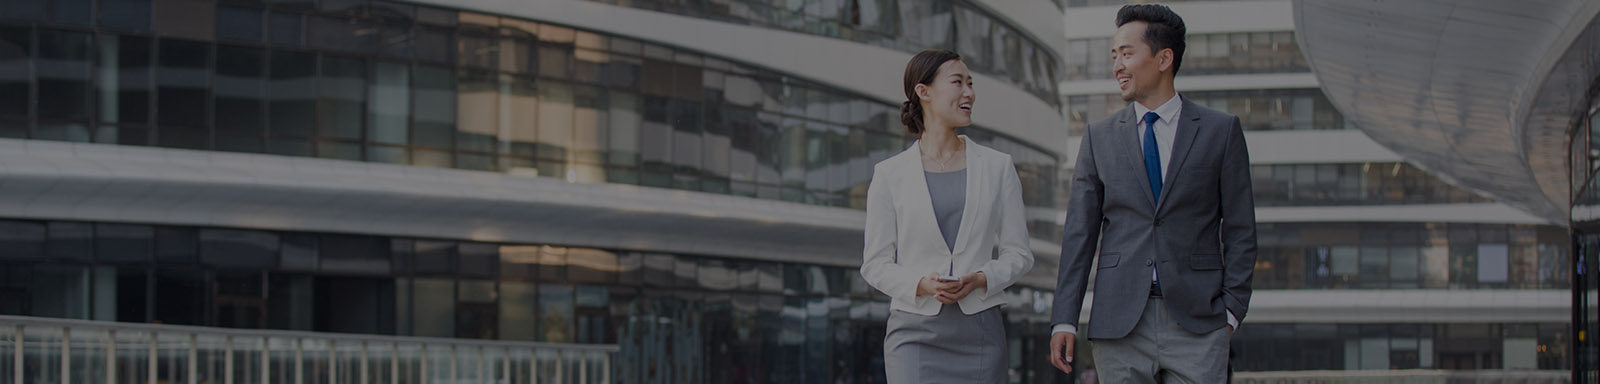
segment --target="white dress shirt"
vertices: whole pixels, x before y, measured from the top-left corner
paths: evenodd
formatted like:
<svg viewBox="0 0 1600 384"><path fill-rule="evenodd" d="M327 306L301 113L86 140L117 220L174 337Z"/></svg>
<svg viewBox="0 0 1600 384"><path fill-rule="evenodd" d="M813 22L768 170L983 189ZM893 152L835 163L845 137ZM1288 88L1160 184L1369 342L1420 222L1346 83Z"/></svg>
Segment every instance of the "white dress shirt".
<svg viewBox="0 0 1600 384"><path fill-rule="evenodd" d="M1153 126L1161 167L1161 180L1166 180L1169 169L1171 154L1178 127L1177 121L1181 114L1182 104L1181 98L1177 94L1153 110L1159 117ZM1131 102L1131 106L1134 110L1136 118L1140 119L1136 125L1138 129L1133 130L1127 134L1135 135L1141 149L1144 150L1144 138L1146 123L1143 119L1146 113L1153 111L1139 102ZM1076 324L1058 324L1052 329L1053 333L1067 332L1077 334ZM1237 329L1239 323L1230 310L1227 314L1230 327ZM1155 269L1152 269L1152 281L1156 281L1157 277Z"/></svg>

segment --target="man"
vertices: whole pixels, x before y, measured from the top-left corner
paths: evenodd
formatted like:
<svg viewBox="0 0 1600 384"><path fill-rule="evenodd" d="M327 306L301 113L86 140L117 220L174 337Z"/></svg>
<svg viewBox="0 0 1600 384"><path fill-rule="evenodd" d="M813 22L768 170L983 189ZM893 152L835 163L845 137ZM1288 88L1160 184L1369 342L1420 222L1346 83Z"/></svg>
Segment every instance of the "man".
<svg viewBox="0 0 1600 384"><path fill-rule="evenodd" d="M1093 259L1098 258L1095 296L1086 335L1095 347L1095 364L1101 381L1112 383L1221 383L1226 380L1230 335L1247 313L1256 251L1255 219L1247 149L1238 117L1199 106L1179 96L1172 85L1185 49L1185 25L1179 16L1164 5L1127 5L1118 12L1113 43L1113 71L1123 98L1131 104L1111 117L1089 125L1083 136L1072 183L1054 305L1050 360L1059 369L1070 374L1082 305Z"/></svg>

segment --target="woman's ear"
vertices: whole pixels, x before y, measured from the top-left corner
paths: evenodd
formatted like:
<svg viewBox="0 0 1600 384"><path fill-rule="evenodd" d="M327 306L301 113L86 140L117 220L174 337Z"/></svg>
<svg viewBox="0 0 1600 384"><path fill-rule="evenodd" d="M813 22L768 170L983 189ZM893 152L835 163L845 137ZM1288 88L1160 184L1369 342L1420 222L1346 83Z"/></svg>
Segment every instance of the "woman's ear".
<svg viewBox="0 0 1600 384"><path fill-rule="evenodd" d="M931 97L928 92L928 84L915 84L914 93L922 100L931 100Z"/></svg>

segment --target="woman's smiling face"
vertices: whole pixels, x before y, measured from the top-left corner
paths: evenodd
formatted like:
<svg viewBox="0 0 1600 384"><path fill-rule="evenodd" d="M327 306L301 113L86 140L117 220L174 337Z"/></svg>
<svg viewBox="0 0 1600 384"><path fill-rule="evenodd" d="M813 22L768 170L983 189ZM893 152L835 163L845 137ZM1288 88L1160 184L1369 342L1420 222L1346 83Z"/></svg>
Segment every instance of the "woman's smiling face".
<svg viewBox="0 0 1600 384"><path fill-rule="evenodd" d="M941 65L931 84L919 85L919 94L928 114L947 123L952 127L959 127L971 125L972 107L975 101L975 94L970 69L960 60L950 60Z"/></svg>

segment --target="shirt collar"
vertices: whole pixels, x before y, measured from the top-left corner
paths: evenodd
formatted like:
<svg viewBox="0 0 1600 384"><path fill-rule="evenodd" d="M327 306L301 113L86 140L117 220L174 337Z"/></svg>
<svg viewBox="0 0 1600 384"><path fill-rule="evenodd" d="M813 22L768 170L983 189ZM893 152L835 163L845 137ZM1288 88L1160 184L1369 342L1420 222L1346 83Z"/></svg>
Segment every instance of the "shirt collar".
<svg viewBox="0 0 1600 384"><path fill-rule="evenodd" d="M1154 110L1160 117L1160 121L1173 122L1181 106L1181 96L1176 94ZM1135 110L1135 117L1140 120L1140 124L1145 123L1142 121L1144 114L1151 111L1142 104L1135 101L1136 102L1131 102Z"/></svg>

